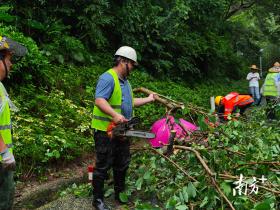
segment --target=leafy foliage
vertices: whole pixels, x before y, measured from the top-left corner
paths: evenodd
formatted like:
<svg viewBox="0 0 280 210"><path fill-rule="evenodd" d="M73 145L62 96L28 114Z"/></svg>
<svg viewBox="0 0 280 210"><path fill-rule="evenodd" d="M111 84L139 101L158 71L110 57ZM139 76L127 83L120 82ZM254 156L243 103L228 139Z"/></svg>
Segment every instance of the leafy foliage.
<svg viewBox="0 0 280 210"><path fill-rule="evenodd" d="M8 0L0 6L0 35L6 35L26 45L30 53L13 66L12 83L5 81L5 86L21 112L13 114L15 154L19 166L17 171L19 176L28 171L35 171L37 175L49 164L72 160L91 150L93 143L90 126L94 92L98 76L105 70L102 66L110 67L111 58L117 48L122 45L132 45L137 51L141 66L138 71L132 73L131 82L134 87L143 86L186 104L208 108L208 100L210 96L225 94L233 90L243 93L247 92L247 85L242 81L233 83L231 79L239 79L247 73L247 65L259 62L259 56L263 56L264 69L270 67L278 57L279 33L279 3L271 0L263 1L231 1L219 0L131 1L88 0L58 1L14 1ZM266 175L273 189L280 182L274 167L264 164L246 164L250 162L279 161L279 122L267 122L262 109L253 111L247 121L234 121L218 128L210 128L206 125L203 117L188 108L182 114L183 118L197 120L203 130L208 132L209 149L192 144L202 155L211 169L217 173L217 181L220 187L238 209L277 209L279 197L270 191L261 191L258 196L242 196L236 197L232 196L233 179L225 180L219 174L228 173L237 176L241 173L248 177ZM171 157L192 175L198 181L190 181L162 157L143 151L134 155L128 182L129 189L121 196L125 202L131 195L137 195L134 201L135 209L189 209L193 207L201 209L225 209L226 205L209 182L206 176L202 175L203 168L192 153L179 152ZM161 105L154 103L136 110L136 115L142 118L142 127L147 128L156 120L162 117L165 111ZM88 195L89 185L69 189L78 196ZM109 187L106 192L108 197L114 191ZM260 48L264 49L263 54L258 53ZM275 109L279 114L279 105Z"/></svg>
<svg viewBox="0 0 280 210"><path fill-rule="evenodd" d="M233 196L234 181L238 180L240 174L252 179L253 177L262 178L259 176L263 175L267 178L267 182L265 186L279 186L279 178L274 169L280 168L276 165L267 165L261 162L268 162L279 161L279 141L280 139L278 126L280 122L274 122L277 124L268 124L265 119L264 110L260 109L255 109L250 114L248 121L233 121L226 124L209 133L208 140L210 144L208 148L192 145L192 147L199 150L205 161L216 174L216 180L229 199L234 205L236 209L261 209L268 205L270 209L276 209L279 204L278 195L259 187L258 195L251 194L246 196ZM193 154L182 151L169 157L174 161L191 176L198 181L193 182L165 159L149 150L140 151L133 156L130 171L127 194L132 195L137 194L137 197L143 201L148 201L155 208L164 204L161 208L170 209L190 209L192 205L198 208L211 209L226 208L226 206L209 182L206 175L202 175L203 167ZM230 174L238 177L236 180L232 178L226 178L225 180L221 174ZM140 202L136 199L135 204ZM246 164L254 162L256 164Z"/></svg>
<svg viewBox="0 0 280 210"><path fill-rule="evenodd" d="M78 156L81 156L86 149L88 152L93 144L89 123L90 119L90 114L85 108L76 106L71 100L65 98L64 93L60 91L53 91L48 94L43 90L41 90L35 95L30 95L30 92L34 87L23 88L19 91L22 98L17 98L17 103L21 104L19 113L14 116L14 136L15 152L17 159L21 166L18 170L26 170L26 167L33 169L36 163L36 170L40 170L40 166L42 166L46 163L71 160ZM26 95L33 96L34 98L25 97Z"/></svg>
<svg viewBox="0 0 280 210"><path fill-rule="evenodd" d="M99 56L100 52L112 54L120 45L131 45L137 49L140 62L151 74L163 76L167 75L177 80L185 80L192 83L194 79L201 79L205 76L212 78L225 76L236 79L240 78L247 70L248 63L257 63L259 49L271 44L278 45L278 15L275 8L280 5L269 0L267 3L251 1L226 1L222 0L184 1L180 0L172 1L143 1L137 2L128 0L123 2L103 0L99 1L87 1L75 0L70 2L52 1L7 1L0 11L6 24L14 25L25 34L32 37L38 44L50 61L61 63L90 64L95 63ZM258 14L268 14L265 18ZM271 61L265 61L267 67ZM266 24L261 23L265 20Z"/></svg>

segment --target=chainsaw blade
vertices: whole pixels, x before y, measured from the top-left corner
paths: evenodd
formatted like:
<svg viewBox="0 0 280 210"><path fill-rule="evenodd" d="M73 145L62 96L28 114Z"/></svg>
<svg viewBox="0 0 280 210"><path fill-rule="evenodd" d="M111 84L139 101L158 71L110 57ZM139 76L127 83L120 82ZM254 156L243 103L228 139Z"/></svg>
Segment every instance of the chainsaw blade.
<svg viewBox="0 0 280 210"><path fill-rule="evenodd" d="M155 134L153 133L142 131L133 130L129 130L125 132L124 135L125 136L139 137L142 138L151 139L155 138Z"/></svg>

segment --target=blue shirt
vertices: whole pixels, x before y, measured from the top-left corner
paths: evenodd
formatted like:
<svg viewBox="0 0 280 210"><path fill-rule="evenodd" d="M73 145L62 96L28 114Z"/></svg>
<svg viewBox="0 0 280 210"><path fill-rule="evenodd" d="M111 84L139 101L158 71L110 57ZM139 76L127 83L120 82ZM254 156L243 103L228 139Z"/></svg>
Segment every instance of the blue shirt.
<svg viewBox="0 0 280 210"><path fill-rule="evenodd" d="M114 80L112 76L112 75L107 72L104 72L99 78L96 88L95 95L95 99L98 98L103 98L107 100L110 98L113 92L114 88ZM129 83L127 79L123 79L125 80L119 78L119 80L122 92L122 96L121 111L122 115L129 120L132 116L132 108L133 110L132 102L132 98Z"/></svg>

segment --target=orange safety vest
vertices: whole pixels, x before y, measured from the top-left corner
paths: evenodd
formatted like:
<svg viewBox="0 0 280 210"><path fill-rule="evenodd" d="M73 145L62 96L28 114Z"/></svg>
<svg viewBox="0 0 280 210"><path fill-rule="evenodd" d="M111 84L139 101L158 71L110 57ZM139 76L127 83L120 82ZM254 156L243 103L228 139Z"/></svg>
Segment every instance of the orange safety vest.
<svg viewBox="0 0 280 210"><path fill-rule="evenodd" d="M249 95L239 95L239 93L235 92L231 92L222 99L222 103L224 104L224 118L227 119L227 116L232 113L232 112L236 106L238 107L242 107L252 103L254 102L254 99Z"/></svg>

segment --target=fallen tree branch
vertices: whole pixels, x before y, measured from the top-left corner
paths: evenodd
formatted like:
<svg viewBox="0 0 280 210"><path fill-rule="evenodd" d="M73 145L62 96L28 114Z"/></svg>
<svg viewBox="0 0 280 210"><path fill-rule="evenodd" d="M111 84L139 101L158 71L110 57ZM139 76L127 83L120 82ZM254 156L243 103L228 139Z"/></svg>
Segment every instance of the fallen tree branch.
<svg viewBox="0 0 280 210"><path fill-rule="evenodd" d="M245 156L247 155L238 151L234 151L226 147L224 147L225 150L229 152L237 154L241 156Z"/></svg>
<svg viewBox="0 0 280 210"><path fill-rule="evenodd" d="M212 177L214 177L216 174L211 171L208 166L203 159L198 151L190 147L175 145L174 144L174 148L186 150L193 152L199 160L202 165L208 174Z"/></svg>
<svg viewBox="0 0 280 210"><path fill-rule="evenodd" d="M165 155L161 153L157 150L153 148L150 148L150 149L164 158L170 162L179 170L184 174L190 179L195 182L197 182L197 180L191 176L176 163L168 157Z"/></svg>
<svg viewBox="0 0 280 210"><path fill-rule="evenodd" d="M252 162L241 164L236 165L235 168L240 167L238 166L253 165L259 164L264 165L273 165L280 166L280 162L276 161L268 162L270 161L263 161L259 162Z"/></svg>
<svg viewBox="0 0 280 210"><path fill-rule="evenodd" d="M172 110L179 109L183 109L185 108L183 103L177 102L173 100L159 94L155 92L145 88L141 87L139 88L137 88L132 91L135 92L141 92L147 94L156 94L155 96L155 100L163 104L167 107Z"/></svg>
<svg viewBox="0 0 280 210"><path fill-rule="evenodd" d="M280 192L280 191L278 191L271 189L268 188L263 186L258 186L258 187L266 190L267 191L271 192L275 194L278 194L279 196Z"/></svg>
<svg viewBox="0 0 280 210"><path fill-rule="evenodd" d="M231 202L222 191L218 185L215 179L215 175L217 175L211 171L211 170L205 162L199 153L199 152L194 149L190 147L181 146L175 145L174 148L181 149L193 152L196 156L206 171L210 178L212 183L215 187L218 192L228 204L232 210L236 210L235 209Z"/></svg>
<svg viewBox="0 0 280 210"><path fill-rule="evenodd" d="M155 100L163 104L169 109L169 110L166 112L170 114L170 113L175 111L178 109L185 109L185 107L186 107L190 110L196 113L201 113L199 114L207 115L207 111L202 111L203 109L199 107L199 108L190 103L189 103L186 105L184 103L176 101L165 96L150 90L143 87L139 87L141 88L137 88L133 89L133 92L141 92L147 94L156 94L155 96Z"/></svg>

